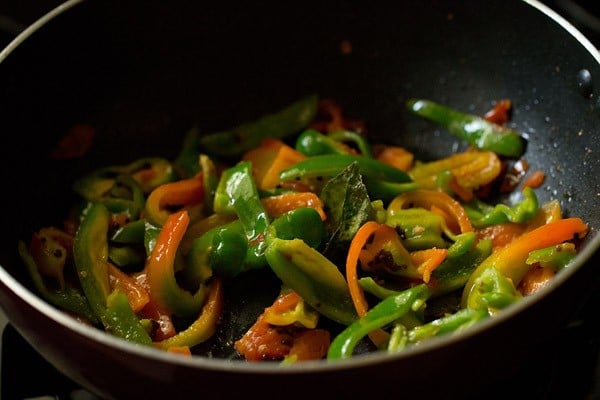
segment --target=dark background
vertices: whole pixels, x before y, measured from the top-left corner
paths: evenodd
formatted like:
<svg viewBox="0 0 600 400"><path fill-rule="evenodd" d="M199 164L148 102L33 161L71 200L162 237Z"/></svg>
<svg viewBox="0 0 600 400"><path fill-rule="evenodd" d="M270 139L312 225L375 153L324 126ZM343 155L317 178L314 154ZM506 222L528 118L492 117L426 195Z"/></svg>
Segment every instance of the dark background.
<svg viewBox="0 0 600 400"><path fill-rule="evenodd" d="M600 301L600 294L596 292L585 305L557 336L558 340L539 350L539 356L522 366L517 374L498 378L498 382L483 393L473 393L473 399L479 398L496 399L512 397L538 399L600 399L600 329L597 318ZM9 324L2 329L0 373L0 399L7 400L46 396L56 399L96 399L63 376L38 356ZM24 29L45 13L61 4L63 0L0 0L0 50ZM585 35L595 46L600 46L600 14L597 10L597 0L547 0L543 2L563 16Z"/></svg>

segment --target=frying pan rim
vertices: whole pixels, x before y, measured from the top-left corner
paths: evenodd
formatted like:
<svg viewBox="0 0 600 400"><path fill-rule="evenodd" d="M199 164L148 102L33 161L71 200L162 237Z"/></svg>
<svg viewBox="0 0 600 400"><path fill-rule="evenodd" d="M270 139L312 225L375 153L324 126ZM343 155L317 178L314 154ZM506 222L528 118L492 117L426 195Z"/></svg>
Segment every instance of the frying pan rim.
<svg viewBox="0 0 600 400"><path fill-rule="evenodd" d="M376 352L353 357L349 359L330 362L322 360L305 362L289 365L283 368L277 363L250 363L242 361L203 357L183 357L150 347L134 346L128 342L98 329L81 323L48 303L19 282L0 265L0 281L18 298L56 323L77 334L111 349L152 361L195 368L205 368L225 373L280 374L306 374L343 368L354 369L384 362L393 362L401 358L406 359L463 341L480 334L524 311L547 296L557 287L561 285L587 263L600 247L600 237L592 229L589 234L594 236L579 253L568 268L557 275L551 284L495 316L484 320L457 336L449 335L430 339L420 345L409 348L398 354L388 354L384 352ZM0 64L11 52L43 26L67 10L87 0L68 0L48 12L23 31L4 48L0 52ZM595 46L575 27L561 16L544 4L537 0L521 0L545 14L575 38L593 57L600 65L600 54Z"/></svg>

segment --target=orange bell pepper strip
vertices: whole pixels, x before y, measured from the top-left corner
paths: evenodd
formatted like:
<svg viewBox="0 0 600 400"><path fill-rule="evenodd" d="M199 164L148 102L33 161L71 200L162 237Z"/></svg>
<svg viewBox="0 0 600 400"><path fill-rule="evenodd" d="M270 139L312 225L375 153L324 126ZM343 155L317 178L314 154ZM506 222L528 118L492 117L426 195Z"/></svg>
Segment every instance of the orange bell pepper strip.
<svg viewBox="0 0 600 400"><path fill-rule="evenodd" d="M263 140L260 146L245 153L242 157L242 161L250 161L252 164L252 173L258 189L271 189L276 187L280 182L279 173L285 169L307 158L306 156L278 139L268 138Z"/></svg>
<svg viewBox="0 0 600 400"><path fill-rule="evenodd" d="M549 267L545 267L537 265L529 269L519 284L517 288L520 293L525 296L532 294L536 292L544 287L553 279L557 272L557 271Z"/></svg>
<svg viewBox="0 0 600 400"><path fill-rule="evenodd" d="M419 189L404 193L396 197L388 206L388 215L393 216L395 210L411 207L419 207L432 210L438 209L442 211L445 218L451 217L452 219L447 222L448 227L458 226L461 233L472 232L473 228L471 223L464 209L460 203L444 192L432 190Z"/></svg>
<svg viewBox="0 0 600 400"><path fill-rule="evenodd" d="M169 215L158 236L154 247L147 261L144 269L149 289L150 299L158 305L163 311L184 317L192 315L199 312L205 301L207 289L205 285L201 284L196 293L192 293L180 287L175 279L174 263L178 247L184 235L189 223L189 216L185 209Z"/></svg>
<svg viewBox="0 0 600 400"><path fill-rule="evenodd" d="M326 220L326 215L323 209L324 205L321 199L314 192L292 192L279 195L262 198L261 201L265 210L270 217L276 218L288 212L301 207L308 207L313 208L320 214L322 221Z"/></svg>
<svg viewBox="0 0 600 400"><path fill-rule="evenodd" d="M202 206L204 199L204 195L202 174L200 173L194 177L173 182L163 184L155 188L148 196L144 210L145 216L149 221L160 226L164 224L174 208L179 208L184 207L188 208L188 213L192 213L192 206ZM195 213L202 212L196 207ZM197 214L190 214L195 217Z"/></svg>
<svg viewBox="0 0 600 400"><path fill-rule="evenodd" d="M384 146L377 156L377 160L389 165L393 166L403 171L407 172L413 167L414 157L413 153L401 147L397 146Z"/></svg>
<svg viewBox="0 0 600 400"><path fill-rule="evenodd" d="M364 292L359 283L357 271L359 257L363 248L367 243L369 239L382 225L374 221L368 221L359 228L351 242L347 256L346 263L346 278L353 303L359 318L364 316L367 312L369 308ZM389 339L389 334L381 328L370 332L368 336L375 346L379 347L386 343Z"/></svg>
<svg viewBox="0 0 600 400"><path fill-rule="evenodd" d="M173 336L161 341L154 342L155 346L162 349L169 350L180 348L191 348L209 339L216 331L217 325L222 314L224 303L223 285L220 278L216 277L210 282L208 298L198 318L189 327Z"/></svg>
<svg viewBox="0 0 600 400"><path fill-rule="evenodd" d="M447 253L447 249L439 248L432 248L430 249L420 250L412 252L410 254L412 261L416 266L417 270L422 276L422 278L425 283L429 283L433 271L446 259Z"/></svg>
<svg viewBox="0 0 600 400"><path fill-rule="evenodd" d="M531 251L560 244L571 239L575 236L584 237L588 230L588 226L579 218L566 218L549 223L524 234L520 236L509 244L493 253L485 260L481 263L471 275L464 288L462 298L462 306L466 308L469 304L469 296L475 291L477 279L489 268L496 268L501 275L510 279L516 287L530 268L526 261L528 256Z"/></svg>
<svg viewBox="0 0 600 400"><path fill-rule="evenodd" d="M167 352L184 356L190 357L192 356L191 349L187 346L175 346L167 348Z"/></svg>
<svg viewBox="0 0 600 400"><path fill-rule="evenodd" d="M331 341L330 332L324 329L305 329L294 335L294 340L286 359L287 360L292 362L310 360L319 360L326 356Z"/></svg>

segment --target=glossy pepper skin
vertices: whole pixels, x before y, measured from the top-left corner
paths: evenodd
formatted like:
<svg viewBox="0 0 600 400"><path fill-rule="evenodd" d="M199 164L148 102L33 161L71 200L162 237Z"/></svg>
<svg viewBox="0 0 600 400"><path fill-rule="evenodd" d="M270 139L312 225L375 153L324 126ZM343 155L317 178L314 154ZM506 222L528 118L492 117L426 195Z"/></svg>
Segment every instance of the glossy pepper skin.
<svg viewBox="0 0 600 400"><path fill-rule="evenodd" d="M462 297L462 307L477 308L485 308L491 290L506 292L514 290L530 267L527 260L532 251L542 249L568 241L577 235L585 235L588 229L587 225L579 218L566 218L549 223L524 234L491 255L482 262L470 276L464 287ZM489 309L491 314L496 307L494 306ZM511 288L506 287L509 281Z"/></svg>
<svg viewBox="0 0 600 400"><path fill-rule="evenodd" d="M317 250L311 247L300 239L294 239L288 240L276 238L271 238L266 253L266 259L270 267L286 286L294 290L310 305L321 314L332 320L348 326L358 318L356 313L345 278L335 265Z"/></svg>
<svg viewBox="0 0 600 400"><path fill-rule="evenodd" d="M328 351L327 360L334 360L350 358L353 354L355 348L359 341L365 337L370 332L376 329L381 328L399 319L411 311L415 311L420 308L430 295L428 288L424 283L400 292L384 299L371 309L361 318L355 321L337 336L332 342Z"/></svg>
<svg viewBox="0 0 600 400"><path fill-rule="evenodd" d="M18 250L21 258L26 266L36 288L45 299L56 306L84 317L92 323L98 323L99 321L96 315L90 306L85 296L79 287L75 287L70 285L66 285L60 289L53 289L46 285L40 272L39 268L24 242L20 241L18 244Z"/></svg>
<svg viewBox="0 0 600 400"><path fill-rule="evenodd" d="M257 257L253 254L241 221L236 220L224 225L213 228L193 242L192 248L187 257L188 268L182 273L192 282L199 282L211 276L213 272L217 275L228 278L236 276L249 269L263 268L268 265L264 255ZM316 248L320 245L325 235L324 225L317 210L306 207L290 211L275 219L270 225L267 240L271 237L277 237L283 239L301 238L311 247Z"/></svg>
<svg viewBox="0 0 600 400"><path fill-rule="evenodd" d="M524 223L532 219L537 213L539 209L539 204L536 193L532 188L527 187L523 189L524 200L511 207L504 204L498 204L492 207L480 201L474 200L464 207L474 227L481 228L488 226L507 222L518 223Z"/></svg>
<svg viewBox="0 0 600 400"><path fill-rule="evenodd" d="M355 155L347 154L325 154L311 157L298 163L291 167L284 170L279 174L282 181L291 181L296 179L321 177L328 178L332 177L338 174L354 162L358 164L360 173L364 176L371 179L402 183L411 182L410 176L403 171L377 160Z"/></svg>
<svg viewBox="0 0 600 400"><path fill-rule="evenodd" d="M107 239L110 215L109 210L100 202L90 202L84 211L80 225L74 238L73 253L81 286L92 310L101 322L106 330L125 339L144 344L152 343L150 337L132 310L125 295L111 291L108 270L108 244Z"/></svg>
<svg viewBox="0 0 600 400"><path fill-rule="evenodd" d="M233 209L240 221L244 229L249 245L250 252L249 256L256 258L260 258L266 249L266 244L264 240L270 223L270 219L262 204L252 175L250 162L239 162L238 164L224 172L220 183L219 183L215 197L215 203L220 199Z"/></svg>
<svg viewBox="0 0 600 400"><path fill-rule="evenodd" d="M524 153L525 147L525 142L518 132L486 120L479 116L463 113L456 110L426 99L412 99L407 102L407 108L417 115L437 123L447 129L457 137L466 141L473 146L479 149L492 151L498 154L509 157L519 157Z"/></svg>
<svg viewBox="0 0 600 400"><path fill-rule="evenodd" d="M87 200L92 201L98 199L110 191L115 184L116 178L121 175L126 175L131 177L138 183L144 194L148 194L156 187L162 184L176 180L177 176L172 164L168 160L158 157L151 157L137 160L129 164L123 165L111 166L98 169L82 177L73 184L73 190Z"/></svg>
<svg viewBox="0 0 600 400"><path fill-rule="evenodd" d="M354 132L348 131L337 131L325 134L313 129L307 129L298 136L295 145L295 149L309 157L326 154L351 154L350 149L345 143L352 142L357 148L361 155L368 158L372 158L372 151L369 143L360 135Z"/></svg>
<svg viewBox="0 0 600 400"><path fill-rule="evenodd" d="M284 238L300 237L315 247L319 245L324 235L323 223L317 210L302 207L287 213L271 221L261 201L252 175L250 162L241 162L223 172L215 197L215 209L225 213L235 212L237 219L229 223L213 228L194 241L188 259L188 270L186 274L195 281L209 275L211 270L222 277L233 277L246 270L262 268L267 265L264 256L267 245L267 236L271 233Z"/></svg>

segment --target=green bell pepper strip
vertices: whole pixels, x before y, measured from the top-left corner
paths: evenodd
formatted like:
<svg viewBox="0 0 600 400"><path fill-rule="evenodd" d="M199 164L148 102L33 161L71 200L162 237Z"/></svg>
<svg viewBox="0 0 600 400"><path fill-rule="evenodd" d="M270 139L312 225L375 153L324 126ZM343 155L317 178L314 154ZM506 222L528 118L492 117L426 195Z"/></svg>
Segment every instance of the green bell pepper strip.
<svg viewBox="0 0 600 400"><path fill-rule="evenodd" d="M354 132L348 131L338 131L327 134L323 134L313 129L307 129L298 136L295 143L295 149L309 157L318 155L331 154L349 154L348 149L344 142L352 141L355 144L362 156L373 159L370 144L360 135Z"/></svg>
<svg viewBox="0 0 600 400"><path fill-rule="evenodd" d="M469 327L487 317L487 313L480 310L468 309L462 309L453 314L440 318L419 326L417 326L407 331L407 339L408 344L414 344L426 339L450 333L461 331Z"/></svg>
<svg viewBox="0 0 600 400"><path fill-rule="evenodd" d="M512 304L516 303L522 299L522 295L516 288L512 281L501 273L497 268L487 268L478 276L476 286L470 293L468 301L468 309L473 309L483 311L490 315L492 315Z"/></svg>
<svg viewBox="0 0 600 400"><path fill-rule="evenodd" d="M588 232L588 226L579 218L565 218L548 223L539 227L520 236L504 247L493 253L482 262L470 276L463 290L461 304L463 308L476 308L480 305L479 298L481 294L480 289L485 270L496 269L501 276L506 277L516 288L530 267L526 261L532 251L541 249L566 242L577 236L583 236Z"/></svg>
<svg viewBox="0 0 600 400"><path fill-rule="evenodd" d="M204 194L204 211L207 216L213 213L214 197L219 183L219 179L216 166L210 157L204 154L200 154L199 159L199 163L201 168L202 174Z"/></svg>
<svg viewBox="0 0 600 400"><path fill-rule="evenodd" d="M316 209L309 207L302 207L290 211L273 220L267 241L272 236L285 240L289 240L297 238L301 239L308 245L313 248L318 248L325 236L325 229L324 224L319 213Z"/></svg>
<svg viewBox="0 0 600 400"><path fill-rule="evenodd" d="M108 296L106 300L107 305L106 312L104 319L104 323L106 331L114 335L135 343L148 346L152 344L152 340L148 332L131 307L126 294L119 290L114 290Z"/></svg>
<svg viewBox="0 0 600 400"><path fill-rule="evenodd" d="M210 248L206 252L209 256L208 261L212 272L222 277L229 278L236 276L246 269L259 268L263 265L252 256L244 227L240 220L237 220L222 227L215 228L213 237L209 244ZM200 242L201 247L194 246L192 256L198 254L198 248L203 248L202 242ZM207 236L211 236L210 232Z"/></svg>
<svg viewBox="0 0 600 400"><path fill-rule="evenodd" d="M432 297L440 296L462 288L466 283L473 272L492 252L492 242L489 240L479 240L473 247L469 248L466 252L456 255L455 248L456 243L449 248L446 259L432 272L430 280L428 284Z"/></svg>
<svg viewBox="0 0 600 400"><path fill-rule="evenodd" d="M343 144L327 135L325 135L313 129L308 129L301 133L296 140L295 145L295 149L305 155L310 157L313 156L327 154L348 154L347 148Z"/></svg>
<svg viewBox="0 0 600 400"><path fill-rule="evenodd" d="M154 342L154 346L166 350L173 347L179 347L183 346L192 347L206 341L215 333L217 325L223 309L223 290L221 281L217 278L210 283L208 297L197 319L189 325L186 329L179 332L175 335L158 342Z"/></svg>
<svg viewBox="0 0 600 400"><path fill-rule="evenodd" d="M76 314L95 324L99 322L98 318L91 308L87 299L80 289L73 286L67 283L64 288L60 290L56 289L52 289L46 285L33 258L28 250L26 244L22 241L18 241L18 251L20 256L23 261L36 288L43 297L52 304L62 309Z"/></svg>
<svg viewBox="0 0 600 400"><path fill-rule="evenodd" d="M463 287L471 274L483 260L484 260L492 253L492 244L490 240L480 240L473 246L466 247L471 243L471 236L475 236L473 232L469 232L461 235L461 240L448 248L448 252L446 258L432 273L430 280L427 284L432 298L441 296L447 294ZM390 289L377 284L372 277L367 276L359 279L359 283L362 289L380 299L399 293L397 290Z"/></svg>
<svg viewBox="0 0 600 400"><path fill-rule="evenodd" d="M212 156L232 159L241 156L244 152L256 147L267 137L276 138L284 138L297 133L306 128L316 115L318 106L318 95L310 95L296 101L277 112L264 115L256 120L244 123L227 130L202 135L196 130L191 131L189 136L186 140L185 146L175 162L183 165L186 158L191 158L189 154L204 152Z"/></svg>
<svg viewBox="0 0 600 400"><path fill-rule="evenodd" d="M73 253L78 276L83 290L96 316L106 325L106 300L111 291L110 287L108 269L108 242L107 235L109 227L110 214L106 206L98 202L90 202L83 212L80 224L74 238Z"/></svg>
<svg viewBox="0 0 600 400"><path fill-rule="evenodd" d="M125 244L132 244L143 243L144 239L145 226L146 222L144 219L137 219L139 220L132 221L120 227L111 234L109 240L114 243Z"/></svg>
<svg viewBox="0 0 600 400"><path fill-rule="evenodd" d="M575 246L573 243L564 243L557 245L548 247L543 249L535 250L529 253L526 263L530 265L538 263L543 267L549 267L558 270L564 269L573 259L577 254Z"/></svg>
<svg viewBox="0 0 600 400"><path fill-rule="evenodd" d="M387 288L378 284L371 276L365 276L358 280L360 286L365 292L369 293L382 300L388 297L395 295L400 291Z"/></svg>
<svg viewBox="0 0 600 400"><path fill-rule="evenodd" d="M144 246L147 254L151 254L156 243L158 237L163 227L150 223L152 222L145 221L144 226Z"/></svg>
<svg viewBox="0 0 600 400"><path fill-rule="evenodd" d="M109 259L112 263L120 268L126 268L144 264L146 257L146 253L143 248L139 248L138 246L126 245L109 245Z"/></svg>
<svg viewBox="0 0 600 400"><path fill-rule="evenodd" d="M91 202L84 210L80 224L74 238L73 253L80 284L92 310L107 331L117 336L140 343L148 343L149 337L144 336L144 329L128 302L127 297L123 294L111 293L108 270L108 246L107 237L110 215L109 210L100 202Z"/></svg>
<svg viewBox="0 0 600 400"><path fill-rule="evenodd" d="M283 181L289 181L306 178L330 178L338 174L354 162L358 163L360 173L367 178L374 180L380 180L401 183L406 183L411 182L410 176L403 171L375 159L349 154L324 154L310 157L280 172L280 179Z"/></svg>
<svg viewBox="0 0 600 400"><path fill-rule="evenodd" d="M492 151L498 154L509 157L519 157L524 153L525 147L525 142L519 133L514 130L504 127L489 121L479 116L463 113L435 102L423 99L410 99L407 103L407 108L417 115L437 123L459 138L466 141L471 145L479 149Z"/></svg>
<svg viewBox="0 0 600 400"><path fill-rule="evenodd" d="M169 161L163 158L155 157L138 159L128 165L111 166L98 169L88 174L74 182L73 187L74 191L80 195L85 199L91 201L100 198L114 186L116 177L120 175L129 175L139 184L144 194L148 194L156 187L162 184L174 181L178 178L177 174L172 165Z"/></svg>
<svg viewBox="0 0 600 400"><path fill-rule="evenodd" d="M447 258L455 258L460 256L472 249L475 244L477 240L477 236L474 231L462 233L457 235L453 238L454 242L448 249Z"/></svg>
<svg viewBox="0 0 600 400"><path fill-rule="evenodd" d="M392 211L388 209L388 217L385 223L395 229L401 230L404 246L410 251L428 249L433 247L442 248L448 248L448 243L443 237L445 222L444 217L423 208L405 208Z"/></svg>
<svg viewBox="0 0 600 400"><path fill-rule="evenodd" d="M487 226L499 224L507 222L518 223L524 223L532 219L537 213L539 209L539 205L536 193L532 188L526 186L523 190L524 199L512 207L502 204L498 204L493 207L486 204L478 200L475 200L463 206L474 228L482 228Z"/></svg>
<svg viewBox="0 0 600 400"><path fill-rule="evenodd" d="M366 138L359 134L352 131L343 130L339 131L335 131L328 133L329 137L335 140L342 142L352 142L356 147L362 156L369 158L373 158L371 146L369 142Z"/></svg>
<svg viewBox="0 0 600 400"><path fill-rule="evenodd" d="M85 200L92 201L100 201L106 206L111 213L116 214L126 214L131 220L138 219L145 202L144 194L140 185L136 180L129 175L125 174L119 174L111 180L112 184L110 187L106 187L107 190L95 197L87 196Z"/></svg>
<svg viewBox="0 0 600 400"><path fill-rule="evenodd" d="M488 316L480 310L464 309L455 313L409 329L401 323L396 323L392 329L387 349L389 353L399 352L403 350L411 344L415 344L427 339L445 334L461 331L473 325Z"/></svg>
<svg viewBox="0 0 600 400"><path fill-rule="evenodd" d="M356 320L357 316L346 281L339 268L318 251L299 239L286 240L277 238L271 238L265 254L266 260L273 271L285 285L297 292L306 302L322 315L334 321L347 326Z"/></svg>
<svg viewBox="0 0 600 400"><path fill-rule="evenodd" d="M251 248L241 221L237 220L213 228L194 241L191 249L186 258L187 266L182 272L188 281L195 285L211 276L213 272L217 275L224 277L234 277L246 270L265 267L267 262L264 256L256 257ZM302 207L288 212L277 218L271 224L266 238L267 242L271 236L287 240L297 238L302 239L310 246L315 248L319 246L325 234L324 226L318 211L312 208Z"/></svg>
<svg viewBox="0 0 600 400"><path fill-rule="evenodd" d="M243 226L246 234L249 245L249 249L256 259L260 259L266 248L265 238L270 224L270 220L262 204L252 175L250 162L239 162L238 164L228 169L227 173L224 173L225 178L219 184L218 192L224 197L228 198L227 204L231 204Z"/></svg>
<svg viewBox="0 0 600 400"><path fill-rule="evenodd" d="M371 332L392 323L408 313L412 311L416 311L421 308L430 295L428 288L425 284L421 284L402 291L395 295L388 297L380 302L372 308L361 318L355 321L334 338L329 348L327 355L328 360L346 359L352 357L356 345L366 336Z"/></svg>

